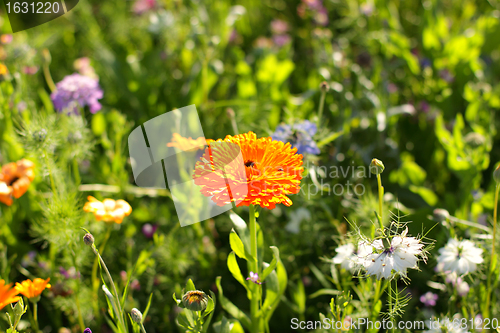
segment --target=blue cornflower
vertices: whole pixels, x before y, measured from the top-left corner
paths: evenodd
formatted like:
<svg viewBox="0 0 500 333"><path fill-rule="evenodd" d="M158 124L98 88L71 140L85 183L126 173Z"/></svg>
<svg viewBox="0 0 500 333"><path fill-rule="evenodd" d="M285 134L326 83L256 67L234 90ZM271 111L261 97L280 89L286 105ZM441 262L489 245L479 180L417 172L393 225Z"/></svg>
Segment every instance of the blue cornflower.
<svg viewBox="0 0 500 333"><path fill-rule="evenodd" d="M279 125L276 129L272 136L272 139L284 142L290 142L293 148L297 148L297 153L300 154L308 153L309 154L318 155L320 151L315 142L312 138L317 131L317 126L313 123L307 120L292 125L284 124Z"/></svg>
<svg viewBox="0 0 500 333"><path fill-rule="evenodd" d="M61 112L65 111L69 113L78 114L78 108L88 105L91 113L95 113L100 110L102 105L97 101L103 97L103 92L100 87L97 79L75 73L66 77L56 85L57 90L51 94L51 98L57 111Z"/></svg>

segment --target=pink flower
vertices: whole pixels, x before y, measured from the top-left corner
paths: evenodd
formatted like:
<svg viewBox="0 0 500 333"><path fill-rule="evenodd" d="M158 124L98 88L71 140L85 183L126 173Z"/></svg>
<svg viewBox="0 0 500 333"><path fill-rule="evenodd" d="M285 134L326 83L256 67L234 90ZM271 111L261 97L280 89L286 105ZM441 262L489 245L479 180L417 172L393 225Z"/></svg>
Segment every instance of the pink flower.
<svg viewBox="0 0 500 333"><path fill-rule="evenodd" d="M435 306L438 298L438 295L431 292L428 292L426 293L420 297L420 301L426 306L428 307Z"/></svg>

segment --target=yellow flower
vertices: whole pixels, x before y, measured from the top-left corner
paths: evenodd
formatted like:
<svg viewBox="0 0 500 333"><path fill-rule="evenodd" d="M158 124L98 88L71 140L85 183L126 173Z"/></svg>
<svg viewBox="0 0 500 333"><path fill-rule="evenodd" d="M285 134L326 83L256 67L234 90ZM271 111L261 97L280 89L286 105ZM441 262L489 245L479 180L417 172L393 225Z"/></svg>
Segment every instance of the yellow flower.
<svg viewBox="0 0 500 333"><path fill-rule="evenodd" d="M43 291L47 288L51 288L51 285L49 284L50 278L45 279L37 278L33 280L28 279L20 283L16 283L15 289L21 294L25 296L29 299L31 299L39 297Z"/></svg>
<svg viewBox="0 0 500 333"><path fill-rule="evenodd" d="M124 217L130 215L132 211L131 207L126 201L122 200L104 199L102 202L91 196L88 196L88 202L84 206L83 211L93 213L98 221L102 220L106 222L113 222L121 224Z"/></svg>
<svg viewBox="0 0 500 333"><path fill-rule="evenodd" d="M1 279L3 280L0 280L0 310L4 308L7 304L13 303L18 301L20 297L15 295L19 294L18 293L18 292L15 288L11 288L12 284L5 285L5 280Z"/></svg>
<svg viewBox="0 0 500 333"><path fill-rule="evenodd" d="M6 66L2 63L0 63L0 76L5 75L8 73L8 70Z"/></svg>
<svg viewBox="0 0 500 333"><path fill-rule="evenodd" d="M181 135L177 133L173 133L172 141L166 145L169 147L174 147L178 148L183 151L198 150L202 150L205 146L206 142L204 137L199 137L196 139L182 137Z"/></svg>

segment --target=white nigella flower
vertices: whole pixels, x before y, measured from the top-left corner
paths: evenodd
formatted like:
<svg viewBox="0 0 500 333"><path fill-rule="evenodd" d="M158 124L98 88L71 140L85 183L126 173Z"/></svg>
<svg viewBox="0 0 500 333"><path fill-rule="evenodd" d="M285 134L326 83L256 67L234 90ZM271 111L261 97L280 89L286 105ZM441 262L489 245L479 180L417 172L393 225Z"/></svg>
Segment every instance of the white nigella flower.
<svg viewBox="0 0 500 333"><path fill-rule="evenodd" d="M450 239L444 248L439 249L438 263L443 265L443 270L455 272L458 274L466 274L475 271L477 268L477 264L481 264L483 261L482 255L483 249L477 248L472 241L466 240L459 241L456 239Z"/></svg>
<svg viewBox="0 0 500 333"><path fill-rule="evenodd" d="M394 236L391 241L390 247L385 248L381 239L373 241L371 245L375 248L376 252L368 255L364 261L364 265L367 271L368 275L376 275L379 280L382 276L387 279L392 275L393 270L405 277L408 268L417 268L418 257L424 256L422 249L424 245L416 237L405 237L408 231L407 227L400 236Z"/></svg>
<svg viewBox="0 0 500 333"><path fill-rule="evenodd" d="M356 252L354 244L350 243L340 246L336 249L337 255L333 259L333 264L340 264L342 268L346 269L352 273L356 272L362 264L365 257L372 253L372 246L368 243L364 241L360 241L358 244L358 249Z"/></svg>

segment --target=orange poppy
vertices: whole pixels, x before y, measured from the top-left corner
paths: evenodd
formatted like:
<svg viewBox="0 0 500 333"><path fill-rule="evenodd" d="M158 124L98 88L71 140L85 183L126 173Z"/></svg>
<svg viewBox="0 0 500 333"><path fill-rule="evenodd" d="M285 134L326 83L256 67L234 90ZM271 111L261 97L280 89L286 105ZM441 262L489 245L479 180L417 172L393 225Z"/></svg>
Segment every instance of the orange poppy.
<svg viewBox="0 0 500 333"><path fill-rule="evenodd" d="M290 143L284 143L280 141L273 141L271 137L257 138L255 133L251 132L234 136L229 135L223 140L207 140L208 147L201 158L196 164L193 177L195 184L201 187L201 194L210 197L219 207L235 201L237 206L259 205L266 208L273 209L279 203L289 206L293 203L286 195L299 193L303 169L302 155L297 153L297 148L291 148ZM240 151L244 166L241 165Z"/></svg>
<svg viewBox="0 0 500 333"><path fill-rule="evenodd" d="M11 288L12 284L13 283L5 285L5 280L1 279L0 282L0 310L4 308L7 304L10 304L18 301L20 297L16 295L19 293L15 288Z"/></svg>
<svg viewBox="0 0 500 333"><path fill-rule="evenodd" d="M26 280L21 283L17 282L15 288L19 293L30 299L36 298L40 296L43 291L47 288L51 288L51 285L49 284L50 278L44 280L40 278L35 278L33 281L29 279Z"/></svg>
<svg viewBox="0 0 500 333"><path fill-rule="evenodd" d="M85 203L83 210L86 212L92 212L95 216L98 221L102 220L106 222L113 222L120 224L122 223L124 217L130 215L132 211L131 207L126 201L122 200L104 199L102 202L91 196L87 196L88 202Z"/></svg>
<svg viewBox="0 0 500 333"><path fill-rule="evenodd" d="M182 137L181 135L177 133L173 133L172 141L170 143L166 143L168 147L175 147L181 149L182 151L197 150L201 150L205 147L206 142L204 137L199 137L196 139Z"/></svg>
<svg viewBox="0 0 500 333"><path fill-rule="evenodd" d="M13 204L13 197L17 199L24 195L28 189L35 176L34 171L34 163L23 158L22 160L4 165L0 173L0 201L9 206Z"/></svg>

